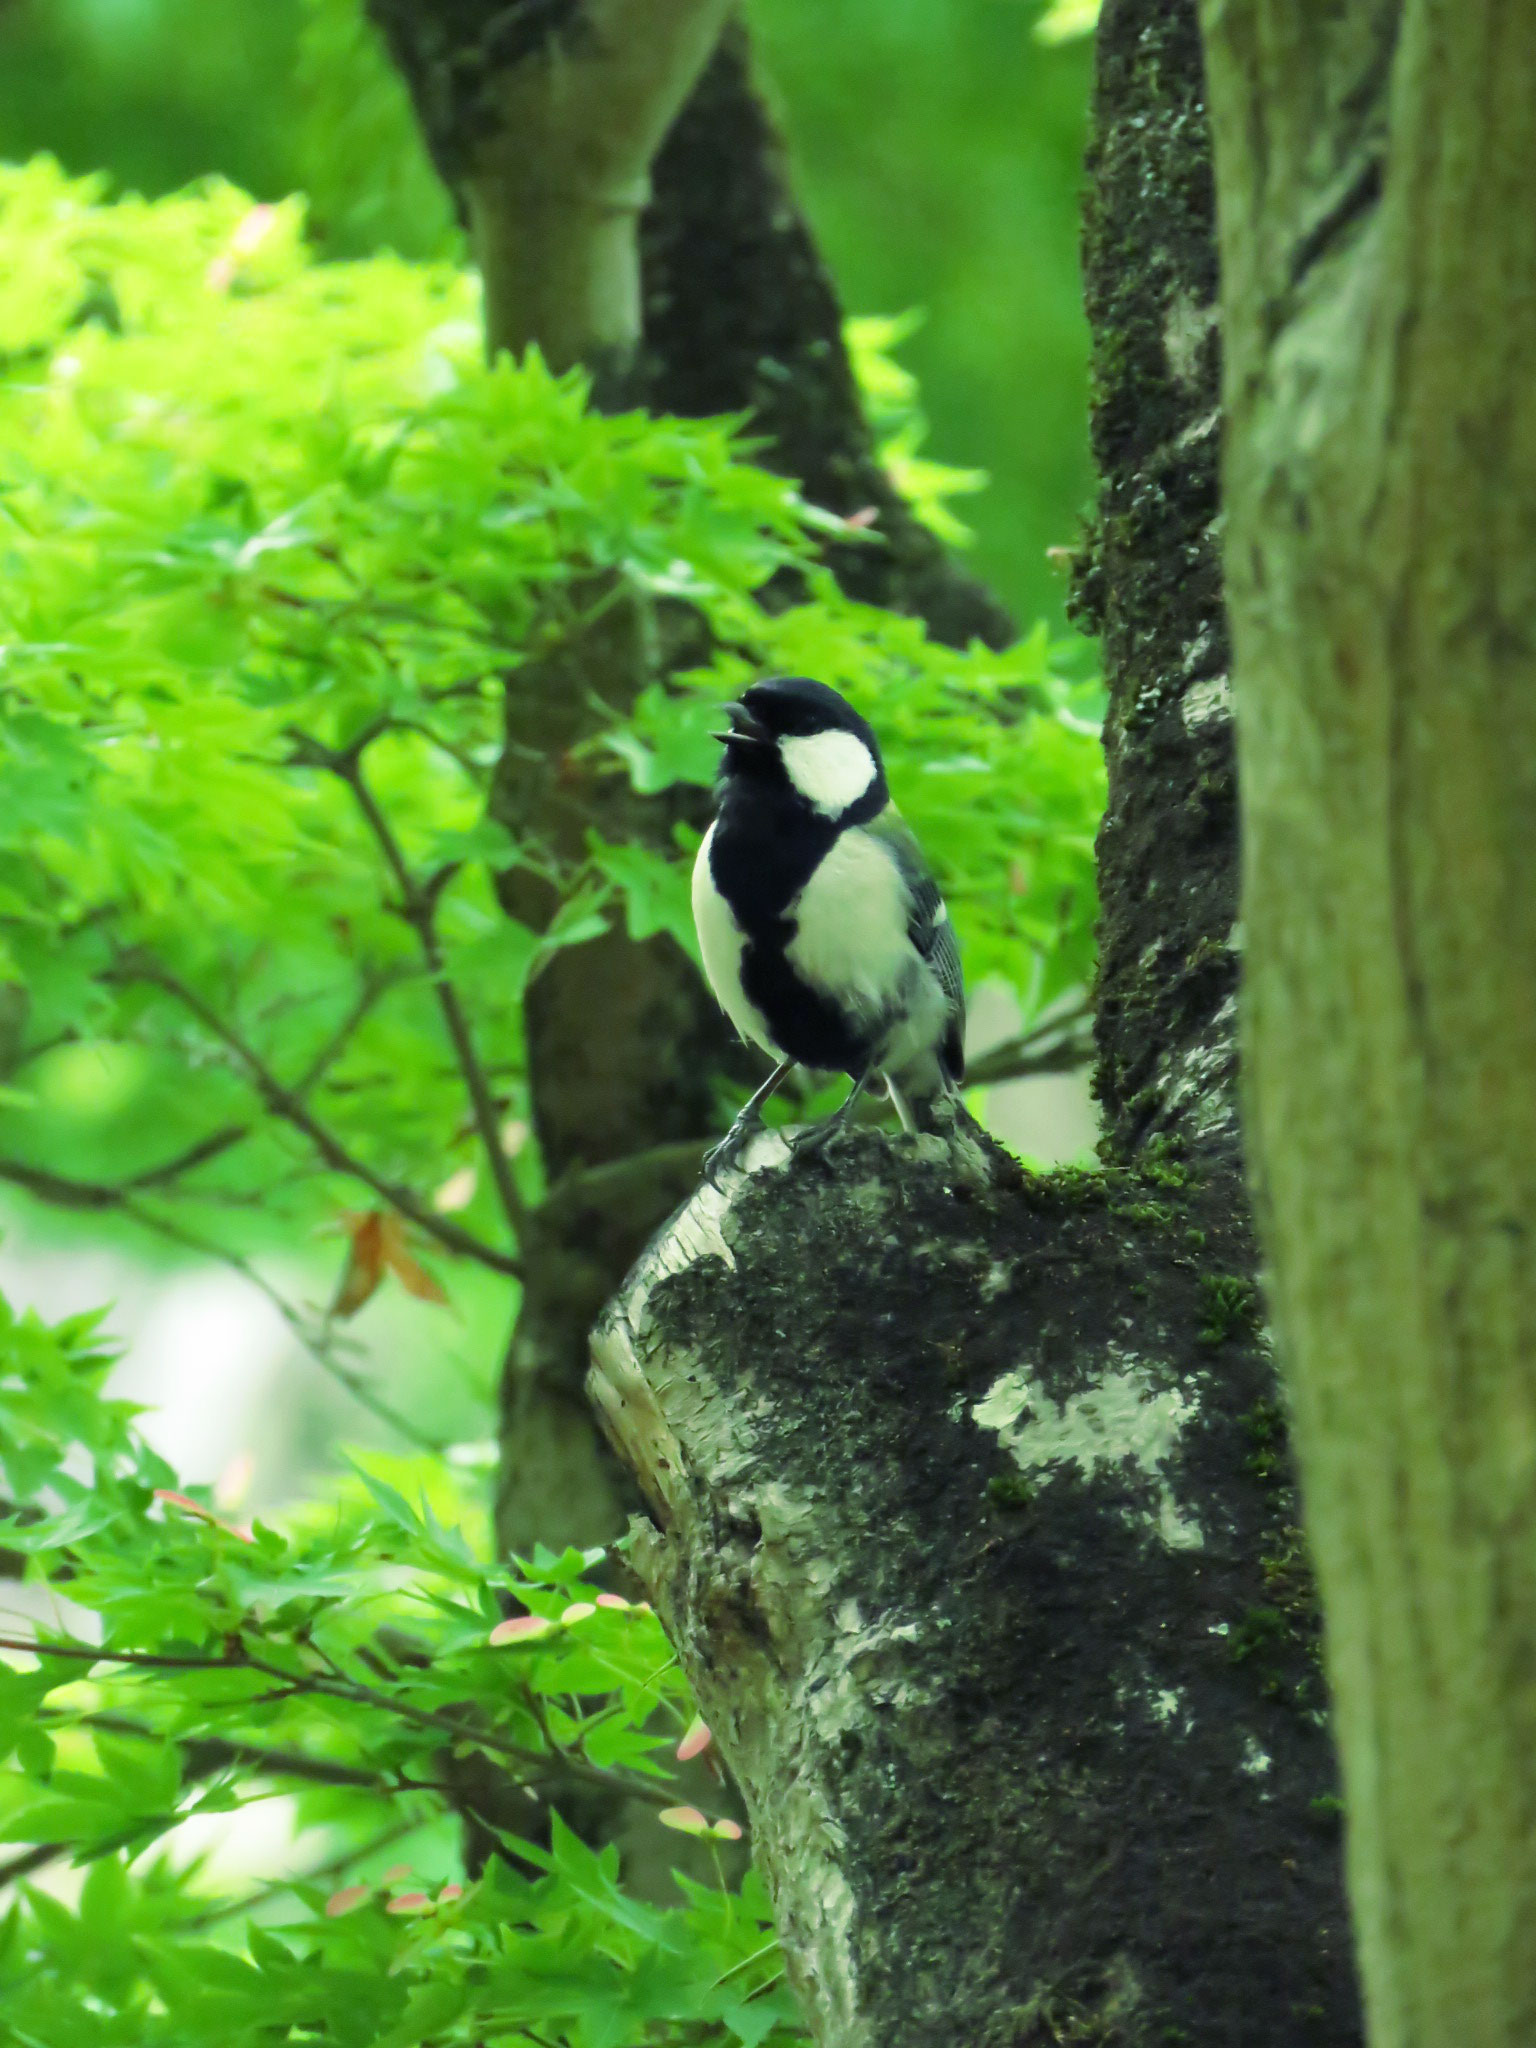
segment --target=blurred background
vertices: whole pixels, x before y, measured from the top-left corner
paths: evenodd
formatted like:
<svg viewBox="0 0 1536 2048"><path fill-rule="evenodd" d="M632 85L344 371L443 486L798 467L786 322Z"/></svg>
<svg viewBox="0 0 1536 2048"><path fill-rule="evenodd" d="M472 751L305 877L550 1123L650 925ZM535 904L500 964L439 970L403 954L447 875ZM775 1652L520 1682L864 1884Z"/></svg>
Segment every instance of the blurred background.
<svg viewBox="0 0 1536 2048"><path fill-rule="evenodd" d="M975 532L974 564L1024 622L1063 622L1063 585L1045 550L1073 540L1090 491L1086 438L1086 335L1077 265L1078 203L1090 64L1087 40L1040 41L1041 0L845 0L826 8L795 0L749 0L761 68L792 147L797 183L851 315L921 314L901 358L919 379L935 457L987 472L989 487L956 506ZM49 150L76 174L101 169L114 187L156 196L213 171L267 200L298 190L310 194L312 231L326 249L347 256L389 245L407 256L442 252L454 230L439 186L417 143L400 92L361 31L352 0L0 0L0 152L11 159Z"/></svg>
<svg viewBox="0 0 1536 2048"><path fill-rule="evenodd" d="M971 560L1026 626L1044 618L1053 636L1064 628L1064 586L1046 551L1074 540L1088 501L1086 336L1077 266L1078 204L1091 53L1085 40L1041 41L1042 0L842 0L834 7L750 0L761 69L791 146L798 188L852 316L912 316L899 357L918 380L933 458L986 473L986 484L953 504L974 534ZM457 234L398 87L347 0L0 0L0 154L12 159L47 150L74 173L100 172L108 190L158 195L215 172L263 199L307 192L312 235L324 253L351 257L389 246L410 257L453 251ZM378 1422L305 1357L273 1304L238 1273L172 1257L111 1216L71 1217L5 1190L0 1206L0 1290L50 1316L111 1302L109 1326L128 1351L118 1388L155 1410L148 1433L192 1482L220 1479L230 1506L291 1496L341 1439L387 1442ZM437 1435L462 1439L466 1459L487 1430L505 1300L465 1280L446 1336L442 1311L388 1288L346 1330L378 1391L412 1411L429 1399ZM1085 1081L1071 1077L1013 1084L990 1117L1023 1152L1041 1162L1084 1155L1094 1139ZM78 1162L91 1163L95 1132L121 1115L124 1078L83 1047L66 1113ZM289 1299L322 1305L334 1289L340 1245L271 1245L265 1271ZM1013 1018L979 991L980 1040L1007 1037Z"/></svg>

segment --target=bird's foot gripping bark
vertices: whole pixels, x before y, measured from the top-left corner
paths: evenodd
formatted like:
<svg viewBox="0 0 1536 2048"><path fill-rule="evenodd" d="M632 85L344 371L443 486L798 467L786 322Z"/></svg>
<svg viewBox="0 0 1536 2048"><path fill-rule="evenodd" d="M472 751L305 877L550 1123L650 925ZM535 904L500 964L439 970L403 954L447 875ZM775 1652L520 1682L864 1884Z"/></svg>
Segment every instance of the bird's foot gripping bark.
<svg viewBox="0 0 1536 2048"><path fill-rule="evenodd" d="M796 1160L821 1157L847 1132L848 1126L845 1110L839 1110L815 1124L796 1132L789 1142L791 1157Z"/></svg>
<svg viewBox="0 0 1536 2048"><path fill-rule="evenodd" d="M735 1166L748 1143L762 1128L762 1116L750 1104L735 1119L723 1139L706 1154L703 1163L703 1179L709 1186L720 1189L720 1175Z"/></svg>
<svg viewBox="0 0 1536 2048"><path fill-rule="evenodd" d="M855 1079L849 1094L841 1106L819 1123L799 1132L790 1142L791 1157L797 1159L820 1156L849 1129L851 1116L873 1077L875 1070L869 1067Z"/></svg>
<svg viewBox="0 0 1536 2048"><path fill-rule="evenodd" d="M723 1140L706 1155L704 1162L704 1181L711 1186L719 1189L719 1174L735 1164L748 1141L762 1128L762 1107L782 1083L795 1064L791 1059L784 1059L741 1109Z"/></svg>

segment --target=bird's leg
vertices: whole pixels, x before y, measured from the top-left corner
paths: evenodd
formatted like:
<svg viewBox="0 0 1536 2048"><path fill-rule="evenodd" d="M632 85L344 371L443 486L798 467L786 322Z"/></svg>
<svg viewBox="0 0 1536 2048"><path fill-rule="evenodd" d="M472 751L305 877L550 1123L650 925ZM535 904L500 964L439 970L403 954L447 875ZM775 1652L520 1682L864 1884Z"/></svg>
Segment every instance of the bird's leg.
<svg viewBox="0 0 1536 2048"><path fill-rule="evenodd" d="M718 1186L717 1175L733 1164L749 1138L762 1123L762 1107L782 1083L795 1063L791 1060L783 1060L740 1111L724 1138L706 1156L704 1162L704 1178L709 1184Z"/></svg>
<svg viewBox="0 0 1536 2048"><path fill-rule="evenodd" d="M848 1118L876 1073L876 1069L872 1065L855 1079L849 1094L840 1108L808 1130L800 1133L793 1142L792 1150L795 1157L820 1154L832 1140L845 1129Z"/></svg>

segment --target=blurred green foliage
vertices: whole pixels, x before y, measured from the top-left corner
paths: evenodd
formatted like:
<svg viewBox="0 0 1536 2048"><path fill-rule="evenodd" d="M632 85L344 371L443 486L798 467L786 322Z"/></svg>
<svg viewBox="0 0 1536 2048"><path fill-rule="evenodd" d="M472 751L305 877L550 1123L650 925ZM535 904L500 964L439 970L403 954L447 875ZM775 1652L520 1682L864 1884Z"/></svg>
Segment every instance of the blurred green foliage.
<svg viewBox="0 0 1536 2048"><path fill-rule="evenodd" d="M792 139L799 192L821 235L850 312L879 317L924 312L906 355L924 390L934 451L946 461L988 472L993 485L967 507L978 569L1025 619L1062 620L1063 586L1044 551L1073 539L1090 491L1086 444L1086 342L1077 265L1077 202L1088 76L1086 47L1046 48L1036 36L1041 0L852 0L811 10L800 0L753 0L750 13L766 80ZM107 169L118 187L159 195L212 170L267 200L305 190L322 247L349 256L386 244L407 255L442 255L453 237L447 204L418 145L402 95L359 18L358 0L228 0L213 10L195 0L11 0L0 9L0 154L17 157L48 148L73 170ZM1074 27L1059 4L1044 19Z"/></svg>
<svg viewBox="0 0 1536 2048"><path fill-rule="evenodd" d="M672 1778L673 1753L699 1725L674 1656L652 1613L583 1581L601 1554L571 1551L492 1565L483 1509L441 1459L368 1459L316 1506L238 1526L202 1491L192 1496L136 1433L130 1408L103 1391L112 1356L89 1317L49 1326L0 1306L0 1485L24 1510L0 1509L0 1555L69 1620L0 1631L0 1845L0 1879L21 1879L66 1855L88 1868L75 1904L24 1883L0 1925L0 2040L17 2048L225 2048L324 2041L340 2048L560 2043L566 2048L660 2048L663 2043L779 2048L801 2039L759 1880L678 1883L674 1905L654 1906L622 1889L617 1848L593 1850L546 1803L597 1790L643 1802L651 1826L713 1841L739 1839L739 1823L688 1803ZM176 1831L201 1817L233 1814L280 1793L293 1798L308 1871L249 1889L204 1870ZM506 1853L465 1862L463 1820Z"/></svg>

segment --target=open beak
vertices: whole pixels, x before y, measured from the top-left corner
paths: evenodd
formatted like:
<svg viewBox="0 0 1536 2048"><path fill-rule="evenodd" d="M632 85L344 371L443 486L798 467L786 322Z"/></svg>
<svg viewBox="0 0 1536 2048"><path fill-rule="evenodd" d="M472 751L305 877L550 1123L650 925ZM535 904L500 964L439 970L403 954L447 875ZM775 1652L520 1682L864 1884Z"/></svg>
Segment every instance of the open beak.
<svg viewBox="0 0 1536 2048"><path fill-rule="evenodd" d="M731 721L731 731L717 732L711 736L721 743L764 747L771 746L773 742L770 733L744 704L737 702L725 707Z"/></svg>

